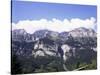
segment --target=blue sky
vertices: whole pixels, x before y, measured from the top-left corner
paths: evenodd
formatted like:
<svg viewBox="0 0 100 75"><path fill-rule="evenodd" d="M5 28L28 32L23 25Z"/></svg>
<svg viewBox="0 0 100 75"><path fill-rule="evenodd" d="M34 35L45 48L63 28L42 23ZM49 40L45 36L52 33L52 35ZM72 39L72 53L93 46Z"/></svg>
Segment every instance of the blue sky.
<svg viewBox="0 0 100 75"><path fill-rule="evenodd" d="M84 5L79 5L65 4L49 3L33 2L17 1L12 1L12 22L16 23L20 21L21 20L38 20L43 18L48 20L52 20L50 19L55 18L61 20L66 19L64 18L70 19L75 18L86 19L92 17L97 18L97 10L96 6Z"/></svg>

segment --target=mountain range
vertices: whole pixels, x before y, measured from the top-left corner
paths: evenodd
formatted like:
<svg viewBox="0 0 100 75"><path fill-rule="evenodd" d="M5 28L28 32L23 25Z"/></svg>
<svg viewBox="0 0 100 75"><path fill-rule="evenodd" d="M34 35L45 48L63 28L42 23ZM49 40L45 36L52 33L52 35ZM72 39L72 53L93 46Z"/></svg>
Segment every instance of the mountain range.
<svg viewBox="0 0 100 75"><path fill-rule="evenodd" d="M32 41L34 39L38 39L36 38L41 39L42 38L51 36L52 37L58 37L62 39L63 38L68 38L66 37L71 36L75 38L76 37L96 37L96 33L93 29L89 29L81 27L79 28L77 28L71 31L67 32L66 31L64 32L59 33L57 32L44 29L45 30L40 30L36 31L32 34L27 33L24 29L17 29L12 31L12 40L16 40L16 41L20 40L21 42L21 40L26 41L30 41L31 40Z"/></svg>
<svg viewBox="0 0 100 75"><path fill-rule="evenodd" d="M33 34L28 33L23 29L18 29L11 31L12 34L11 41L12 39L11 43L12 55L12 59L14 62L13 58L17 57L17 61L20 61L22 65L21 66L25 69L26 69L28 68L24 66L29 64L25 63L26 59L27 60L31 61L30 65L36 65L32 67L31 68L29 71L30 72L36 72L36 69L40 69L42 64L42 66L47 66L45 70L47 70L47 67L55 67L53 66L57 67L57 70L59 67L63 67L59 70L61 71L66 70L65 68L66 66L68 70L72 70L71 66L69 67L68 68L68 64L77 64L77 62L84 63L92 63L90 62L94 59L96 59L97 53L97 34L93 29L89 29L81 27L79 28L77 28L68 32L65 31L60 33L54 31L48 30L47 29L35 31ZM58 65L54 66L56 65L49 66L50 63L54 63L52 62L59 62ZM27 73L26 70L22 72L24 72L25 73ZM64 66L61 65L63 64ZM52 68L54 69L56 68Z"/></svg>

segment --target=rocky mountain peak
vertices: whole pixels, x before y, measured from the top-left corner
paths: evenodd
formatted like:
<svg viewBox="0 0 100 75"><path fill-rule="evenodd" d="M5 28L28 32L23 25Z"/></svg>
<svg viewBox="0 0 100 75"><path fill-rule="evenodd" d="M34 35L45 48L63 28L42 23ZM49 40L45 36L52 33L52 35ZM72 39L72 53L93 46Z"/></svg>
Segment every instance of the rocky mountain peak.
<svg viewBox="0 0 100 75"><path fill-rule="evenodd" d="M70 35L73 37L96 37L96 32L94 30L89 28L89 29L82 27L78 28L77 28L69 32L69 36Z"/></svg>

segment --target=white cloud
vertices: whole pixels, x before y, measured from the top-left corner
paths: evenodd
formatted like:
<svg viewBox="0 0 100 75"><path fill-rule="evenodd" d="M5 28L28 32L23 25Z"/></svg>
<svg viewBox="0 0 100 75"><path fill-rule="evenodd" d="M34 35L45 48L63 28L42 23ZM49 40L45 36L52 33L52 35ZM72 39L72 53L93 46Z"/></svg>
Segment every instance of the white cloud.
<svg viewBox="0 0 100 75"><path fill-rule="evenodd" d="M91 18L83 20L78 18L74 18L70 20L66 19L65 19L62 21L55 18L54 18L51 20L43 19L37 20L33 20L29 21L31 20L26 20L20 21L16 24L14 23L12 23L12 30L17 29L24 29L29 33L33 33L37 30L44 29L46 29L59 32L68 31L72 30L79 27L92 28L93 30L96 24L96 19L93 17L91 17Z"/></svg>

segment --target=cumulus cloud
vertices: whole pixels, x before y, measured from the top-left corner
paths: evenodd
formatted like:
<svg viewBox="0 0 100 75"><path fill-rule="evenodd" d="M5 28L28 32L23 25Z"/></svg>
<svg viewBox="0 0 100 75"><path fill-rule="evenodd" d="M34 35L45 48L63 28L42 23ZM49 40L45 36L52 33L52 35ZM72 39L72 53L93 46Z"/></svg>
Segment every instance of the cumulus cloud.
<svg viewBox="0 0 100 75"><path fill-rule="evenodd" d="M68 31L73 30L73 29L81 27L90 28L94 29L94 28L96 24L96 19L93 17L86 19L85 20L77 18L74 18L70 20L67 19L61 20L54 18L51 20L44 19L36 20L26 20L20 21L17 23L12 23L12 30L17 29L24 29L29 33L33 33L38 30L45 29L46 29L59 32Z"/></svg>

